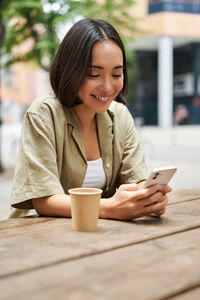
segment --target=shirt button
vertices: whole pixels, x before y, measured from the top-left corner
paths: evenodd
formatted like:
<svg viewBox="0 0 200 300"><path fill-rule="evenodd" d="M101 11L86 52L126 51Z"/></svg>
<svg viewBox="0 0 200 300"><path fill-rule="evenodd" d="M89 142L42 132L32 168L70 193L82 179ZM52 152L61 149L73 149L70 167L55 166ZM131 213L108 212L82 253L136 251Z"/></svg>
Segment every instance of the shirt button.
<svg viewBox="0 0 200 300"><path fill-rule="evenodd" d="M108 161L106 164L106 168L109 168L110 167L110 163Z"/></svg>

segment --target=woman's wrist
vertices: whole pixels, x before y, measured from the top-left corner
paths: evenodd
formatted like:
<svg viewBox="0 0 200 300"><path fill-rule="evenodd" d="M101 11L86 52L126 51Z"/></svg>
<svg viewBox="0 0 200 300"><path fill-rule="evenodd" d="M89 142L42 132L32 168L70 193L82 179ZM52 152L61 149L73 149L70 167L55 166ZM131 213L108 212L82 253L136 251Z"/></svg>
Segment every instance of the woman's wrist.
<svg viewBox="0 0 200 300"><path fill-rule="evenodd" d="M102 198L100 201L100 207L99 218L107 219L111 219L112 217L112 208L111 199L109 198Z"/></svg>

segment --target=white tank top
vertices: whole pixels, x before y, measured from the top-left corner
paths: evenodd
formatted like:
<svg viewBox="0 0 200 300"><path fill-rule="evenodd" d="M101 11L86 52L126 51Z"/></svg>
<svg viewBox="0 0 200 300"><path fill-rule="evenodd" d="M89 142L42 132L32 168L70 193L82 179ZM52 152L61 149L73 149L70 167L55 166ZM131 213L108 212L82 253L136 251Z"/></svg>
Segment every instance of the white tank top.
<svg viewBox="0 0 200 300"><path fill-rule="evenodd" d="M87 161L87 165L88 164L86 173L82 187L102 188L105 186L106 182L106 175L104 171L102 158L99 158L99 159L91 161Z"/></svg>

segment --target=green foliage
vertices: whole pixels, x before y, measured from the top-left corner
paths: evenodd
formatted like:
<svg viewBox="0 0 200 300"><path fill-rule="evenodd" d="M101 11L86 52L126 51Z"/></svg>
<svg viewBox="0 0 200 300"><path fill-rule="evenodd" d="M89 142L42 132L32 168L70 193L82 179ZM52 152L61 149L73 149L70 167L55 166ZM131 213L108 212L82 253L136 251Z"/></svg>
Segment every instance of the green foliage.
<svg viewBox="0 0 200 300"><path fill-rule="evenodd" d="M0 30L1 33L5 32L4 36L2 49L4 54L8 54L8 58L6 62L7 66L20 61L31 61L35 63L45 70L49 70L50 63L55 55L59 44L58 33L58 25L63 24L74 22L76 18L86 17L91 18L101 18L111 23L119 31L126 46L129 42L129 38L124 38L124 33L128 33L129 36L134 36L135 32L136 32L135 21L130 13L130 8L134 5L134 0L107 0L103 1L89 0L8 0L4 0L3 5L3 14L2 25L4 30ZM132 60L131 52L127 51L128 61ZM26 51L21 51L23 44Z"/></svg>
<svg viewBox="0 0 200 300"><path fill-rule="evenodd" d="M59 42L55 30L55 26L53 26L52 19L54 19L53 13L45 14L40 0L18 1L12 1L7 0L4 4L3 11L3 22L6 29L5 34L3 45L3 53L10 54L6 64L9 65L19 61L32 61L36 62L39 66L48 71L50 61L53 57L58 46ZM22 45L24 42L24 47L28 47L27 52L23 51L23 52L16 47Z"/></svg>
<svg viewBox="0 0 200 300"><path fill-rule="evenodd" d="M81 8L81 13L84 17L93 18L103 19L107 21L113 25L119 33L124 43L126 51L127 59L128 63L132 65L133 59L133 52L129 50L129 44L133 39L136 33L139 32L135 24L136 19L132 17L131 10L135 2L136 1L130 0L108 0L102 1L97 5L97 0L83 0L83 4Z"/></svg>

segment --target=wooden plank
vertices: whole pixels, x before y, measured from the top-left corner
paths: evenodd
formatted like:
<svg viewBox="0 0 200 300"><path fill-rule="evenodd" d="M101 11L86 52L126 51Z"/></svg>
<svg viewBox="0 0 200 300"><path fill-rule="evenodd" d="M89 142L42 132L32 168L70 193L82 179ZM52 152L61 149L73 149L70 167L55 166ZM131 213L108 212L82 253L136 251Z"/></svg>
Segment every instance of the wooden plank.
<svg viewBox="0 0 200 300"><path fill-rule="evenodd" d="M37 224L40 222L45 222L50 220L53 218L46 218L30 217L26 217L24 218L14 218L6 220L0 221L0 237L6 233L4 232L10 231L10 229L15 229L19 227L23 227L27 225L31 225L32 226L33 224Z"/></svg>
<svg viewBox="0 0 200 300"><path fill-rule="evenodd" d="M200 284L200 229L196 229L174 235L145 242L131 246L64 263L59 265L53 266L1 280L0 285L1 294L4 300L17 299L41 299L45 300L54 299L64 300L85 299L91 299L95 300L104 299L127 300L131 299L144 300L157 300L168 299L173 296Z"/></svg>
<svg viewBox="0 0 200 300"><path fill-rule="evenodd" d="M169 205L179 202L195 200L196 199L200 199L200 189L184 189L180 190L172 191L172 192L168 194L169 201Z"/></svg>
<svg viewBox="0 0 200 300"><path fill-rule="evenodd" d="M111 250L117 248L131 245L163 236L195 228L200 226L200 199L194 201L179 203L169 206L166 215L160 218L155 218L147 217L128 222L124 222L109 220L99 220L98 231L89 233L73 231L71 227L71 219L59 218L51 219L45 222L33 223L27 224L21 227L12 228L1 232L0 245L0 255L1 259L0 278L8 277L16 273L25 272L28 270L40 268L49 265L59 263L80 257ZM21 219L17 219L20 225Z"/></svg>
<svg viewBox="0 0 200 300"><path fill-rule="evenodd" d="M171 297L167 299L174 300L199 300L200 298L200 286L199 288L193 289L184 293L182 293L179 295L172 297Z"/></svg>

